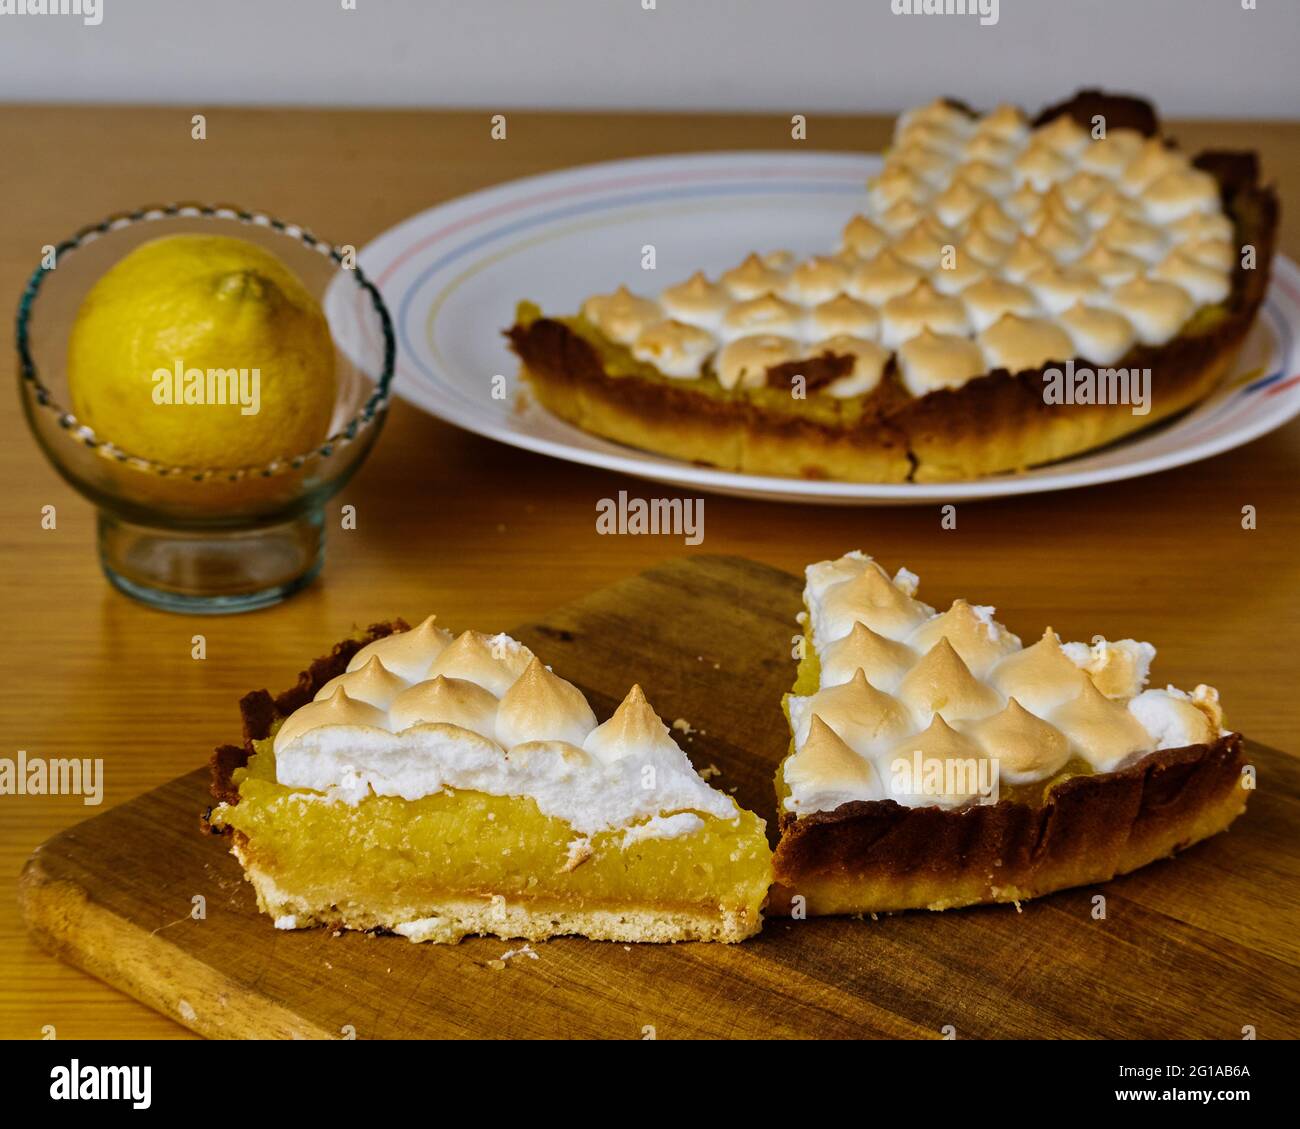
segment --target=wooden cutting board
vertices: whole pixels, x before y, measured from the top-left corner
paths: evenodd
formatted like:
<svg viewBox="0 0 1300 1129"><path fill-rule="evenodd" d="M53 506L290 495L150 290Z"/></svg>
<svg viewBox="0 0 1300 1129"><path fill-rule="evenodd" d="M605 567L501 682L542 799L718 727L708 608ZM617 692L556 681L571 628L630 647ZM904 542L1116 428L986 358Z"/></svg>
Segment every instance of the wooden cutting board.
<svg viewBox="0 0 1300 1129"><path fill-rule="evenodd" d="M1290 1036L1300 1005L1300 764L1273 749L1250 747L1261 783L1245 814L1228 833L1126 878L1024 904L870 919L770 920L761 935L741 945L628 946L567 938L531 945L472 938L456 946L416 945L397 937L273 930L221 838L200 835L197 821L207 802L207 771L197 771L56 836L34 853L22 876L21 895L29 927L47 949L205 1035L241 1037L691 1037L836 1036L983 1037L1195 1037ZM697 767L717 766L714 782L772 821L772 772L788 745L779 699L792 680L791 644L802 583L789 575L743 559L699 556L673 562L605 589L513 632L564 676L582 687L603 719L636 680L666 720L685 719L697 731L683 741ZM304 660L326 650L335 639L304 642ZM1105 894L1105 919L1095 919L1093 898ZM200 895L207 914L196 921L190 909ZM237 738L239 720L231 702L231 737Z"/></svg>

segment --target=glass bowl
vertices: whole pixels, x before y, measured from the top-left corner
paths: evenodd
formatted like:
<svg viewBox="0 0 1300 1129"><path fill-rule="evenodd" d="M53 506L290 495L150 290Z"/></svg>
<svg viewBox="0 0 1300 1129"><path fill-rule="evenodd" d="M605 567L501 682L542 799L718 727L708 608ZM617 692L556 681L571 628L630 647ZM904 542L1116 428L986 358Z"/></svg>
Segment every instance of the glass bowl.
<svg viewBox="0 0 1300 1129"><path fill-rule="evenodd" d="M176 203L114 216L80 231L54 249L53 267L43 262L31 276L20 299L17 318L20 393L27 419L38 443L63 478L98 507L98 551L107 578L117 589L156 608L187 613L233 613L271 605L312 581L324 561L324 505L354 474L378 437L387 411L395 351L391 318L377 290L356 265L350 248L337 248L295 225L234 207ZM71 414L66 364L69 335L83 299L102 274L137 245L159 237L185 233L231 235L270 250L299 277L324 310L334 342L337 388L328 438L317 447L263 465L230 469L163 465L115 446L110 435L99 435Z"/></svg>

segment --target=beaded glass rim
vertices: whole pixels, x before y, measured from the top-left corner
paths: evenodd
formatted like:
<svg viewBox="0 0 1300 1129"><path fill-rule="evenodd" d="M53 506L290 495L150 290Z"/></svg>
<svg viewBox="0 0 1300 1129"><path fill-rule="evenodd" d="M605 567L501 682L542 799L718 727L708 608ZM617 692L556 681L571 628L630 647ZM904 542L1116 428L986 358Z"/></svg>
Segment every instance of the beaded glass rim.
<svg viewBox="0 0 1300 1129"><path fill-rule="evenodd" d="M224 478L234 480L255 475L266 477L302 468L310 459L330 457L337 448L349 444L373 424L386 408L395 367L395 338L390 314L377 288L357 265L346 268L369 298L381 322L384 354L383 369L370 396L357 414L312 450L302 454L280 457L264 465L235 468L201 468L169 465L132 454L95 435L94 431L57 403L47 386L41 380L30 352L28 326L47 269L42 263L33 271L20 298L16 321L16 339L22 379L30 385L39 407L56 414L58 424L70 437L104 456L139 469L170 477L188 476L196 481ZM268 228L304 244L343 267L342 251L300 226L282 221L265 213L221 205L178 203L141 208L131 212L116 214L85 227L55 246L55 260L109 233L133 225L173 218L198 218L236 221L244 225Z"/></svg>

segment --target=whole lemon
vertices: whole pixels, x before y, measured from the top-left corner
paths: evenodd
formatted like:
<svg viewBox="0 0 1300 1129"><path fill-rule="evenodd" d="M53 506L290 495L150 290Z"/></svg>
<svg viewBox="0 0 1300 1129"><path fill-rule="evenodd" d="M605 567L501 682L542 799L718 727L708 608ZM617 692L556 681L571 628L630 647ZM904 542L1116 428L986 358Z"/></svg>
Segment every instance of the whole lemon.
<svg viewBox="0 0 1300 1129"><path fill-rule="evenodd" d="M129 453L173 466L228 468L262 465L276 458L304 453L327 438L336 394L335 352L325 317L308 289L274 254L250 242L226 236L172 235L140 245L120 260L98 280L81 304L68 345L68 378L74 413L101 438Z"/></svg>

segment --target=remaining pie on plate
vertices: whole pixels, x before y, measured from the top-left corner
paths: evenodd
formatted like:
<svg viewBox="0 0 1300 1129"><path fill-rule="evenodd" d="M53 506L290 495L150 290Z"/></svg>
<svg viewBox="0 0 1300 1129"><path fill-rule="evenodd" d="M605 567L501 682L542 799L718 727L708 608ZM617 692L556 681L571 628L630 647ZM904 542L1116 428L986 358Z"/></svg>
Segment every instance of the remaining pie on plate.
<svg viewBox="0 0 1300 1129"><path fill-rule="evenodd" d="M957 600L941 614L917 599L917 578L903 569L891 578L871 557L855 552L808 567L803 622L805 646L795 687L785 701L793 742L777 778L780 836L774 859L773 912L802 907L810 914L858 913L1016 901L1126 873L1225 829L1246 804L1241 734L1224 730L1217 692L1204 684L1187 692L1145 688L1155 647L1132 640L1062 643L1050 628L1027 648L993 617L994 609Z"/></svg>
<svg viewBox="0 0 1300 1129"><path fill-rule="evenodd" d="M772 873L764 822L701 779L636 685L609 719L600 725L581 691L549 670L526 646L504 635L448 634L430 618L411 631L402 623L378 625L313 663L294 688L275 698L261 690L242 699L245 744L220 748L213 759L215 805L207 817L213 831L226 833L264 912L285 930L316 925L395 932L416 941L454 942L471 933L535 940L564 933L618 941L741 940L758 931Z"/></svg>
<svg viewBox="0 0 1300 1129"><path fill-rule="evenodd" d="M1277 196L1262 185L1253 153L1203 153L1190 159L1161 134L1152 107L1137 99L1086 91L1032 119L1006 105L984 115L945 99L902 115L881 174L869 183L863 212L847 222L839 249L802 260L783 250L753 255L713 279L700 272L650 298L620 290L592 297L572 316L545 316L533 303L521 303L509 335L528 383L547 410L597 435L687 460L755 473L878 482L958 480L1030 467L1094 448L1181 411L1207 395L1225 377L1265 295L1277 221ZM1070 385L1044 369L1076 366Z"/></svg>

